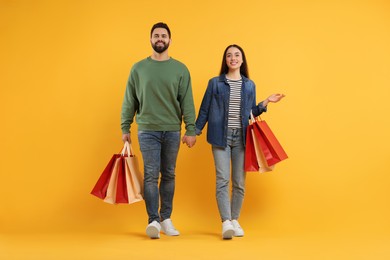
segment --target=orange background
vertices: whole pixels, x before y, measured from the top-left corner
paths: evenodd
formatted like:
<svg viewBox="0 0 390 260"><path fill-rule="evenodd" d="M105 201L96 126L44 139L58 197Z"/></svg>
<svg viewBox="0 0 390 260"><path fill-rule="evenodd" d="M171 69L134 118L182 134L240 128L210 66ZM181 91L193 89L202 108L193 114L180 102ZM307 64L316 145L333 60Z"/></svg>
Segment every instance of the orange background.
<svg viewBox="0 0 390 260"><path fill-rule="evenodd" d="M120 111L128 73L133 63L151 54L149 39L151 26L160 20L168 23L172 32L171 56L185 63L191 72L195 103L198 110L209 78L218 74L224 48L233 42L243 47L247 56L251 78L256 82L258 102L273 93L282 92L287 97L277 104L272 104L264 116L289 155L289 159L277 165L274 172L264 174L248 173L246 194L240 222L247 231L247 239L255 245L258 233L270 237L305 237L307 241L326 238L358 239L347 248L366 248L363 255L379 252L377 256L390 255L383 245L389 242L390 226L390 152L390 120L387 114L390 108L390 3L386 1L232 1L29 1L1 1L0 5L0 106L1 124L0 172L1 176L0 233L4 241L17 241L17 234L113 232L138 232L142 238L147 219L144 203L112 206L88 194L111 156L121 150ZM198 137L195 148L181 147L177 165L177 179L173 218L177 226L189 235L201 232L220 235L220 224L215 198L215 176L211 150L204 135ZM137 138L133 131L133 148L142 163ZM3 243L4 248L11 252L7 243Z"/></svg>

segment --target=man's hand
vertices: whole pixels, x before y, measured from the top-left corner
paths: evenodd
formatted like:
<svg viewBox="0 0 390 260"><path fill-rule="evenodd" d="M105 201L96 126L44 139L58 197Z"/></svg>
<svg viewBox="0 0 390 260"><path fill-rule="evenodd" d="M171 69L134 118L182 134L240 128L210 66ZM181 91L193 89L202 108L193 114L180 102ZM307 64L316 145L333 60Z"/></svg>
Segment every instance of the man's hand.
<svg viewBox="0 0 390 260"><path fill-rule="evenodd" d="M123 134L122 137L123 142L127 142L126 141L130 143L128 144L131 144L131 140L130 133L126 134Z"/></svg>

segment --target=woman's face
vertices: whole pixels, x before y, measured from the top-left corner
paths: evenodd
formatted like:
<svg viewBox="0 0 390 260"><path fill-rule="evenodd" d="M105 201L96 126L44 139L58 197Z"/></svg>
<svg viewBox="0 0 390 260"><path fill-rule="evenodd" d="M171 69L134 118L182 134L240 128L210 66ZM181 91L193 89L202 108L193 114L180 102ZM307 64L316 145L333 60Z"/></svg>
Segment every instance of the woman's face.
<svg viewBox="0 0 390 260"><path fill-rule="evenodd" d="M226 62L228 67L230 71L240 69L241 66L243 62L242 54L240 50L238 48L234 47L231 47L227 50L226 55Z"/></svg>

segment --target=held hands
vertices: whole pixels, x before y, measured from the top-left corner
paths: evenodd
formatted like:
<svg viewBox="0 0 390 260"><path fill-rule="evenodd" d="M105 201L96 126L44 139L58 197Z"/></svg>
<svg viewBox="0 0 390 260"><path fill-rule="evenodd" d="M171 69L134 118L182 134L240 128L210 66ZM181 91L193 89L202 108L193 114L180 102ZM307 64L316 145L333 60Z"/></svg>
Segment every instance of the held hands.
<svg viewBox="0 0 390 260"><path fill-rule="evenodd" d="M186 145L190 148L194 146L196 142L196 136L190 136L184 135L182 138L182 142L183 144L186 143Z"/></svg>
<svg viewBox="0 0 390 260"><path fill-rule="evenodd" d="M186 143L186 145L190 148L194 146L196 142L196 136L190 136L184 135L182 139L182 143ZM122 137L122 141L125 142L127 141L128 142L131 144L131 139L130 134L123 134Z"/></svg>

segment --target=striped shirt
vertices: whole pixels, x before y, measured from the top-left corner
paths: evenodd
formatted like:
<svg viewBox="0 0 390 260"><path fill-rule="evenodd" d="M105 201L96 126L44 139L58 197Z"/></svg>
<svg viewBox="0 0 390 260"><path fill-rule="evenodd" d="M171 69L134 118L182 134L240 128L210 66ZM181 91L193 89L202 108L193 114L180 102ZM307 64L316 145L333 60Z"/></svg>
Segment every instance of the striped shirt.
<svg viewBox="0 0 390 260"><path fill-rule="evenodd" d="M228 128L242 128L240 115L241 113L241 95L242 79L238 80L233 80L227 79L227 81L230 87L230 96L229 105L228 124Z"/></svg>

